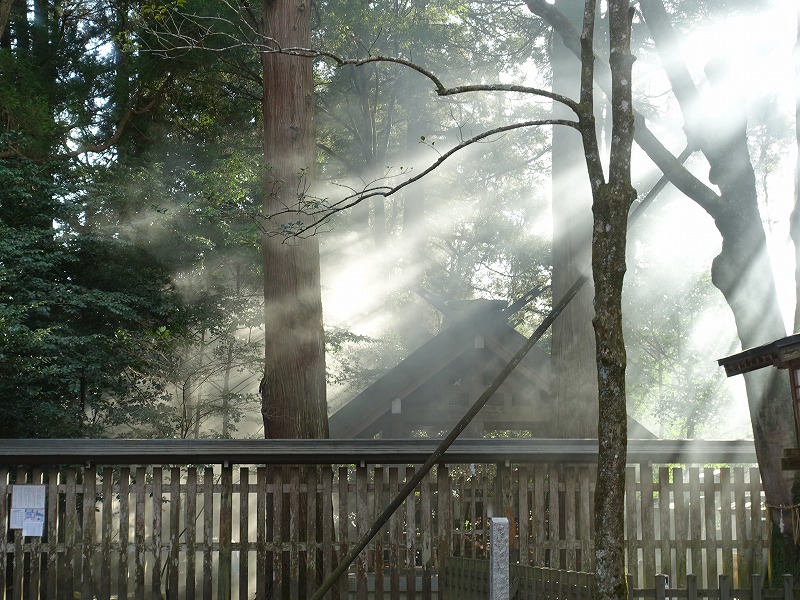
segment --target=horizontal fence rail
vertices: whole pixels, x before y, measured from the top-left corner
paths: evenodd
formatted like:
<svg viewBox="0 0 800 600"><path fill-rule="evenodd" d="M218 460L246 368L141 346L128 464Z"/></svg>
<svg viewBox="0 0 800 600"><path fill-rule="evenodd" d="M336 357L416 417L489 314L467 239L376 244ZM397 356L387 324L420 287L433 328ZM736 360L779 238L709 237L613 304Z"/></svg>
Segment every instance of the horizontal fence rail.
<svg viewBox="0 0 800 600"><path fill-rule="evenodd" d="M343 455L344 449L367 448L376 443L271 441L254 465L233 462L256 456L255 444L233 442L227 462L203 462L220 454L225 443L155 444L113 440L132 454L124 454L107 440L80 440L74 448L66 441L38 443L38 451L25 456L18 441L0 446L0 473L0 537L6 548L0 555L0 573L6 574L0 598L301 598L308 597L418 468L408 458L426 459L415 443L390 441L369 450ZM485 558L488 554L488 516L509 517L512 560L523 565L580 571L593 570L593 498L596 472L590 457L597 447L590 441L532 440L466 440L422 481L329 595L333 598L434 598L444 582L443 560L447 557ZM685 581L688 574L699 576L701 588L726 573L735 584L765 570L766 545L764 502L750 442L708 443L701 456L711 464L729 463L721 468L697 466L688 459L698 449L685 444L641 444L641 454L630 452L626 494L627 558L634 588L653 588L653 573L669 573L672 582ZM13 488L24 483L45 485L46 497L44 536L29 536L9 527Z"/></svg>

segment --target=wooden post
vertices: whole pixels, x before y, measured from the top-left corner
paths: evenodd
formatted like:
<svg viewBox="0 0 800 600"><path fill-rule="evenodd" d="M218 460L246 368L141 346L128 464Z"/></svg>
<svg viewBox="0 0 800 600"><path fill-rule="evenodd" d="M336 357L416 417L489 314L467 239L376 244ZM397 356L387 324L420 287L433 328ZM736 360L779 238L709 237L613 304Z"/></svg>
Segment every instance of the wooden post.
<svg viewBox="0 0 800 600"><path fill-rule="evenodd" d="M261 466L257 468L257 501L256 563L256 600L267 600L267 562L267 471L266 467Z"/></svg>
<svg viewBox="0 0 800 600"><path fill-rule="evenodd" d="M180 487L181 481L181 469L177 466L173 466L170 471L170 504L169 508L170 520L169 528L170 536L168 555L168 565L167 596L168 600L178 600L179 582L180 544L181 526L180 528L181 505Z"/></svg>
<svg viewBox="0 0 800 600"><path fill-rule="evenodd" d="M129 575L128 554L130 519L130 467L124 467L120 470L119 491L119 540L118 571L117 594L119 598L128 598L128 579ZM51 473L51 486L55 486L55 469ZM55 597L48 593L48 598ZM55 568L52 574L55 577ZM52 498L58 498L55 494Z"/></svg>
<svg viewBox="0 0 800 600"><path fill-rule="evenodd" d="M359 538L367 531L371 520L368 502L368 472L366 466L362 464L356 468L356 533ZM358 556L356 560L356 596L357 600L367 600L368 589L367 591L368 548L365 548Z"/></svg>
<svg viewBox="0 0 800 600"><path fill-rule="evenodd" d="M30 541L30 579L28 587L28 597L32 600L37 600L41 597L40 593L41 575L41 565L42 537L38 536L34 536ZM32 469L30 482L39 485L42 483L42 471L40 467L35 467Z"/></svg>
<svg viewBox="0 0 800 600"><path fill-rule="evenodd" d="M185 522L186 562L186 598L194 598L196 591L196 531L197 509L197 468L191 465L187 471L185 513Z"/></svg>
<svg viewBox="0 0 800 600"><path fill-rule="evenodd" d="M99 597L105 599L110 598L111 594L111 542L113 534L112 524L113 478L113 469L110 467L104 467L102 474L102 513L101 520L101 559L100 572Z"/></svg>
<svg viewBox="0 0 800 600"><path fill-rule="evenodd" d="M656 574L654 578L655 590L655 600L664 600L666 596L666 583L667 579L666 575L660 574Z"/></svg>
<svg viewBox="0 0 800 600"><path fill-rule="evenodd" d="M81 592L83 598L94 598L94 593L93 560L96 535L95 524L96 478L96 468L91 464L86 464L83 473L82 516L83 525L82 536L82 568L81 577L82 581Z"/></svg>
<svg viewBox="0 0 800 600"><path fill-rule="evenodd" d="M249 593L249 540L249 494L250 490L249 475L249 469L246 467L241 467L239 471L239 551L238 555L239 559L238 580L239 600L248 600L251 596Z"/></svg>
<svg viewBox="0 0 800 600"><path fill-rule="evenodd" d="M205 600L212 600L213 554L213 526L214 504L214 475L213 468L209 466L204 469L203 484L203 598Z"/></svg>
<svg viewBox="0 0 800 600"><path fill-rule="evenodd" d="M154 562L152 572L151 582L152 598L161 599L161 579L162 565L161 558L163 505L162 500L162 467L158 466L153 466L152 509L152 546Z"/></svg>

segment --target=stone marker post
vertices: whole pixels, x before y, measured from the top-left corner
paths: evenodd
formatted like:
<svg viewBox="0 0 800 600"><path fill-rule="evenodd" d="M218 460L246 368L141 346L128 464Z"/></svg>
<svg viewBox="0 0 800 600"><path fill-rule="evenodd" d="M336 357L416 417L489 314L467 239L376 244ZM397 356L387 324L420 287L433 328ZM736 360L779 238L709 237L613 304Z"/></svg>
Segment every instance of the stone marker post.
<svg viewBox="0 0 800 600"><path fill-rule="evenodd" d="M498 518L492 517L490 521L490 543L489 588L490 592L489 600L509 600L510 596L509 555L509 519L502 517Z"/></svg>

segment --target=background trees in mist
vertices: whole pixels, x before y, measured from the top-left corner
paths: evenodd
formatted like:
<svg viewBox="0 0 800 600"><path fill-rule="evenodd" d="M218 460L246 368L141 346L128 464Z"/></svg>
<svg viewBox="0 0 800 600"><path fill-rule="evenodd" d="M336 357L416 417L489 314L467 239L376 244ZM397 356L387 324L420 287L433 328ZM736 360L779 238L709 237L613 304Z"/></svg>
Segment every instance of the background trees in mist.
<svg viewBox="0 0 800 600"><path fill-rule="evenodd" d="M16 2L5 37L3 104L8 117L4 163L20 181L48 183L35 194L48 214L36 217L18 202L14 228L37 222L51 232L55 211L59 240L93 231L111 245L132 244L170 279L155 286L171 295L175 318L155 317L149 332L165 325L173 339L186 334L187 344L207 344L212 335L191 306L205 298L233 296L235 262L248 273L243 294L257 303L259 279L251 274L257 247L261 180L258 170L261 79L258 54L245 44L219 52L185 50L169 58L136 50L134 37L147 38L129 7L114 4L91 12L63 3L65 23L60 24L53 5L46 26L75 29L62 40L49 39L58 76L52 77L53 67L25 70L33 58L33 13L23 15ZM478 144L425 180L384 201L383 209L339 214L321 237L325 294L336 285L334 257L354 263L363 256L379 263L369 295L380 297L364 320L392 325L364 330L356 321L336 324L355 329L355 338L335 346L341 359L356 354L359 361L376 369L389 368L395 360L380 356L383 347L399 357L441 327L441 316L411 290L421 287L430 298L443 301L479 296L512 299L551 278L550 234L541 217L548 215L549 135L533 132L506 135L492 144ZM417 171L459 140L511 118L549 115L549 106L515 95L435 99L422 78L394 65L339 69L317 62L318 182L351 185L406 168ZM390 6L321 2L312 16L314 43L342 54L403 52L432 69L444 69L449 81L526 77L550 85L546 23L515 7L408 2ZM680 127L643 86L637 101L654 129ZM692 31L697 11L711 21L722 17L701 3L681 3L681 31ZM653 62L645 24L637 18L633 24L640 64ZM632 285L625 289L632 314L654 296L644 286ZM665 286L663 307L674 306L684 315L695 311L673 286ZM631 385L645 415L659 394ZM524 331L550 299L546 293L518 323ZM217 15L223 4L196 3L185 10ZM647 256L640 252L631 258L639 273L646 273ZM763 144L751 152L759 165L770 129L764 125ZM711 356L700 368L699 376L717 371ZM217 378L201 395L213 396L223 385ZM54 390L80 389L77 384L52 381ZM634 364L644 355L636 343L628 348ZM333 198L342 189L330 184L319 195ZM114 142L104 153L77 153L81 149L103 147ZM625 324L632 340L640 326L631 320ZM359 335L380 338L380 343L364 344ZM655 219L638 235L645 242ZM378 172L366 176L367 157ZM388 294L377 284L396 281ZM20 161L39 161L45 154L58 159L49 163ZM255 393L257 384L251 377L246 393ZM674 354L676 344L667 344L667 356ZM629 372L633 379L649 366ZM367 149L364 140L381 140ZM9 339L21 340L19 329Z"/></svg>

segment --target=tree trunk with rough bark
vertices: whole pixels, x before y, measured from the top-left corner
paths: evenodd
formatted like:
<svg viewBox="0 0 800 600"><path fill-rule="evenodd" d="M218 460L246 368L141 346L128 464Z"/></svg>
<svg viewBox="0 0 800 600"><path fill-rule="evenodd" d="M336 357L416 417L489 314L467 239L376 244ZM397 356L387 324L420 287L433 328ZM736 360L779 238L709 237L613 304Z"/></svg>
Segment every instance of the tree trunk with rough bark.
<svg viewBox="0 0 800 600"><path fill-rule="evenodd" d="M269 231L305 219L302 213L303 202L313 180L315 157L313 118L313 89L312 62L304 57L264 52L262 56L263 78L263 143L266 167L263 211L268 216L290 209L267 224L267 232L262 238L265 309L265 369L261 389L265 438L325 438L328 434L325 383L325 363L320 280L319 241L312 235L302 238L286 238ZM304 0L263 0L263 35L283 48L310 47L310 4Z"/></svg>
<svg viewBox="0 0 800 600"><path fill-rule="evenodd" d="M759 211L755 177L747 143L746 116L742 100L726 89L727 65L712 61L705 68L714 96L714 103L704 103L687 69L680 59L678 39L672 28L669 17L661 0L641 0L640 6L684 116L687 139L705 155L709 163L709 181L719 187L719 194L691 195L710 215L722 237L722 249L712 264L712 282L722 293L734 316L738 336L743 349L755 347L784 337L786 333L767 247L766 236ZM782 470L781 461L784 450L796 444L788 383L785 375L774 369L749 372L744 377L758 462L767 502L771 506L792 505L792 474ZM788 548L794 546L788 527L784 532ZM773 511L775 525L779 525L779 511Z"/></svg>
<svg viewBox="0 0 800 600"><path fill-rule="evenodd" d="M625 472L627 460L627 416L625 383L626 355L622 324L622 290L626 266L626 250L628 214L637 194L631 183L631 154L634 130L631 83L633 58L630 52L630 31L632 12L628 0L610 0L608 4L610 60L612 83L611 105L612 131L607 182L593 188L593 215L592 262L595 290L595 316L594 321L599 400L598 443L598 469L595 496L595 547L598 600L624 600L627 596L627 583L625 573L624 526ZM593 50L586 41L586 28L582 36L584 75L588 80L588 62L593 62ZM594 85L593 75L591 81L585 80L582 84L586 89ZM586 0L588 6L595 0Z"/></svg>

